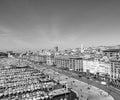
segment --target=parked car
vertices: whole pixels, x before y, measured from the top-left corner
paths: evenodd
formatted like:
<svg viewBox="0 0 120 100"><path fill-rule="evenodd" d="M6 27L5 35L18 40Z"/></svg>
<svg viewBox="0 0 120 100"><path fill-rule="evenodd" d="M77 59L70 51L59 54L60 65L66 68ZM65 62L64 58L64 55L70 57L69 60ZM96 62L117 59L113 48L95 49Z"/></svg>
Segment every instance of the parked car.
<svg viewBox="0 0 120 100"><path fill-rule="evenodd" d="M104 81L99 82L103 85L107 85L108 84Z"/></svg>

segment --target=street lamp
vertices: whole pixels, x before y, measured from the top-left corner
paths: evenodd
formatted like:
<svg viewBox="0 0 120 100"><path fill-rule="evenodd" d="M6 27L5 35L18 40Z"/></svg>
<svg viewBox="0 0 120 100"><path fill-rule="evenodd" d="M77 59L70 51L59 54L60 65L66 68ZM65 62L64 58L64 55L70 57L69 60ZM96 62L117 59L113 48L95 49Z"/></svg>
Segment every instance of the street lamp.
<svg viewBox="0 0 120 100"><path fill-rule="evenodd" d="M68 89L70 92L70 100L71 100L71 89L73 88L68 88Z"/></svg>
<svg viewBox="0 0 120 100"><path fill-rule="evenodd" d="M107 86L106 86L108 90L108 97L112 91L109 87L108 83Z"/></svg>

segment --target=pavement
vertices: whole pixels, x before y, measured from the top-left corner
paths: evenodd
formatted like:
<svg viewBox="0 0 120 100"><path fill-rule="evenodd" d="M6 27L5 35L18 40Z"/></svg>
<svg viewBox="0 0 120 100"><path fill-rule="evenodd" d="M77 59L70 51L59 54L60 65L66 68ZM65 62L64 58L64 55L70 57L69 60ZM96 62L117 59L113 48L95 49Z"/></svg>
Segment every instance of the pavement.
<svg viewBox="0 0 120 100"><path fill-rule="evenodd" d="M92 81L94 80L89 80L85 78L80 78L76 75L75 75L71 77L75 77L73 78L77 79L86 83L92 84L91 85L99 88L107 92L109 92L112 97L114 97L115 100L120 100L120 91L117 91L119 90L114 88L110 86L108 86L108 87L103 85L98 82ZM63 70L63 73L69 75L67 74L71 75L71 72L65 72L67 71L64 72ZM75 74L75 73L74 72L74 74Z"/></svg>
<svg viewBox="0 0 120 100"><path fill-rule="evenodd" d="M91 84L91 85L99 88L107 92L108 94L108 91L110 95L116 100L120 100L120 90L117 89L113 87L109 86L108 87L103 85L98 82L91 80L89 80L85 78L79 78L77 74L69 71L61 70L55 67L48 67L51 68L53 70L57 71L70 77L72 77L83 82Z"/></svg>
<svg viewBox="0 0 120 100"><path fill-rule="evenodd" d="M57 79L57 80L59 79L62 83L62 81L66 81L68 83L68 87L72 88L73 90L77 91L78 94L80 98L83 98L80 100L87 100L85 99L90 100L120 100L120 92L119 90L114 88L114 87L109 86L107 87L103 85L100 84L100 83L90 80L89 80L85 78L79 78L77 74L69 71L61 70L57 68L50 66L43 67L43 65L33 64L33 62L31 66L33 66L41 70L42 68L44 72L51 74L51 76ZM7 63L11 65L13 62L14 59L13 58L11 62L11 60L7 61ZM4 62L6 64L6 60L2 60L1 63L2 61L4 66ZM110 95L108 97L108 93L107 95L108 91ZM88 83L91 85L86 84ZM14 61L15 63L16 61L16 60ZM90 89L87 88L90 87ZM114 99L112 98L113 96L114 98ZM110 91L112 92L109 92Z"/></svg>
<svg viewBox="0 0 120 100"><path fill-rule="evenodd" d="M67 83L68 87L72 89L77 92L78 96L79 96L79 100L114 100L114 99L111 95L107 95L109 94L103 90L96 87L88 84L72 77L70 77L76 75L75 73L69 74L72 76L67 75L69 76L63 74L64 71L58 70L57 69L55 70L48 68L47 68L43 71L46 73L50 75L52 75L50 76L56 79L56 80L60 80L61 83Z"/></svg>

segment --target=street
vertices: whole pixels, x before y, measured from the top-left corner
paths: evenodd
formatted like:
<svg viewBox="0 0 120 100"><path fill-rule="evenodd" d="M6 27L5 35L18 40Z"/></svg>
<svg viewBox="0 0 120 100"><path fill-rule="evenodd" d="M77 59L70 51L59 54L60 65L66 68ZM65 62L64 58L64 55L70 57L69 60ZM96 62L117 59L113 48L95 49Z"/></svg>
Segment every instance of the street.
<svg viewBox="0 0 120 100"><path fill-rule="evenodd" d="M77 74L69 71L63 70L61 70L55 67L48 67L54 70L59 72L60 73L64 74L70 77L72 77L81 81L89 84L99 88L107 92L112 96L113 96L115 100L120 100L120 91L115 89L116 88L114 88L110 86L108 86L108 87L101 84L92 80L87 79L83 77L84 78L79 78Z"/></svg>

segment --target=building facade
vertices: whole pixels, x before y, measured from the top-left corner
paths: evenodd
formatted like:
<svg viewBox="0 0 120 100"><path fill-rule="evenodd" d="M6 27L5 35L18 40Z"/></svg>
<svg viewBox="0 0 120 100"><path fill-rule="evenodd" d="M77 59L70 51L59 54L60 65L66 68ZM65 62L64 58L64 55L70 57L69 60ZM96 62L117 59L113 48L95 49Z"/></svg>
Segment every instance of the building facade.
<svg viewBox="0 0 120 100"><path fill-rule="evenodd" d="M83 59L79 57L71 57L70 60L70 69L74 70L75 71L83 72Z"/></svg>
<svg viewBox="0 0 120 100"><path fill-rule="evenodd" d="M83 62L82 58L76 57L70 57L60 56L56 56L55 59L55 65L59 67L62 67L67 68L71 70L78 71L82 72L83 70Z"/></svg>
<svg viewBox="0 0 120 100"><path fill-rule="evenodd" d="M49 65L54 65L54 55L46 55L46 64Z"/></svg>
<svg viewBox="0 0 120 100"><path fill-rule="evenodd" d="M28 61L33 61L41 63L46 63L46 55L41 55L35 54L32 54L28 55L22 55L22 58L25 59L30 60Z"/></svg>
<svg viewBox="0 0 120 100"><path fill-rule="evenodd" d="M120 80L120 60L111 60L111 72L110 77L111 81L113 81Z"/></svg>
<svg viewBox="0 0 120 100"><path fill-rule="evenodd" d="M67 57L59 56L55 56L54 60L54 64L58 67L63 67L70 68L70 59Z"/></svg>
<svg viewBox="0 0 120 100"><path fill-rule="evenodd" d="M91 72L89 73L95 74L99 73L101 75L105 75L106 74L110 75L110 63L108 62L104 62L92 60L84 59L83 62L83 71L86 72Z"/></svg>
<svg viewBox="0 0 120 100"><path fill-rule="evenodd" d="M110 58L113 57L111 58L115 58L119 59L120 55L120 49L107 49L109 50L104 50L103 52L103 56L108 56L106 57Z"/></svg>

